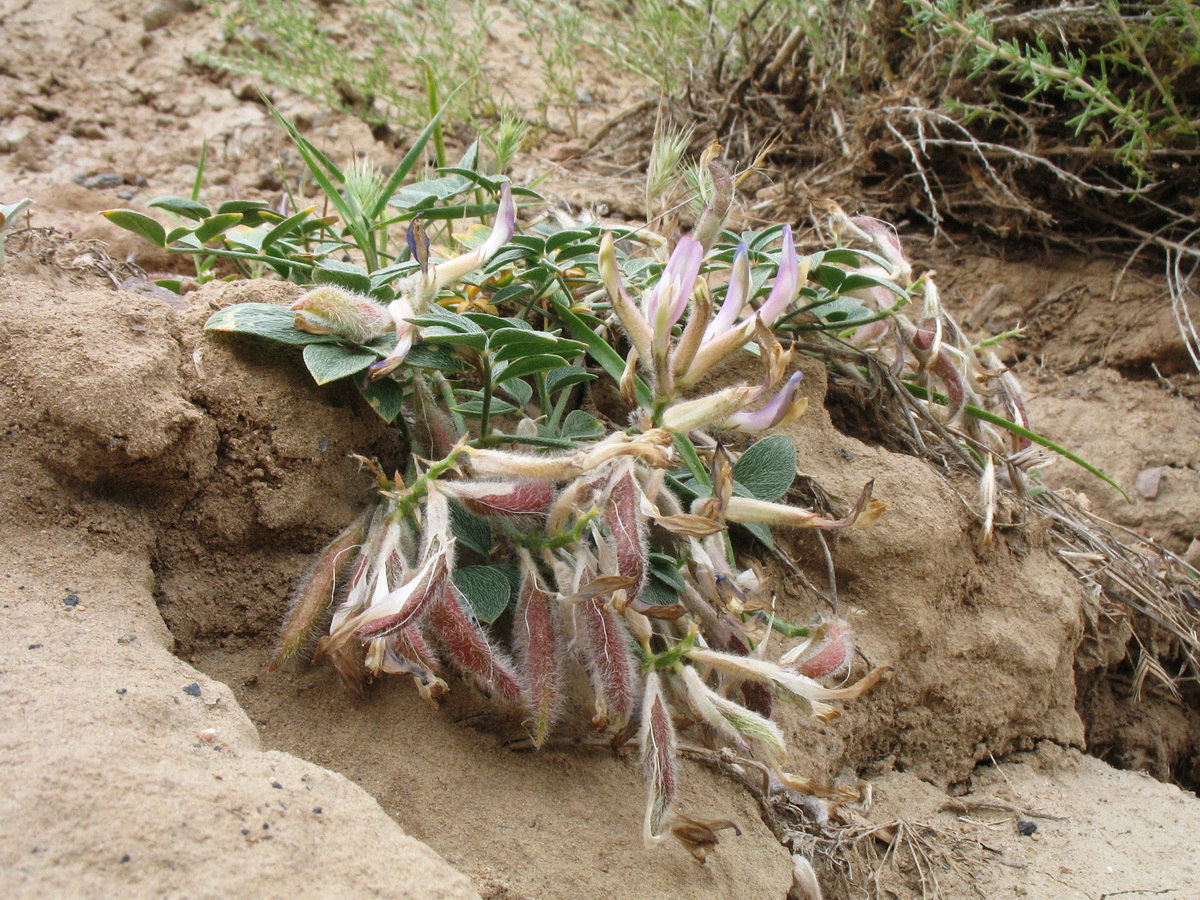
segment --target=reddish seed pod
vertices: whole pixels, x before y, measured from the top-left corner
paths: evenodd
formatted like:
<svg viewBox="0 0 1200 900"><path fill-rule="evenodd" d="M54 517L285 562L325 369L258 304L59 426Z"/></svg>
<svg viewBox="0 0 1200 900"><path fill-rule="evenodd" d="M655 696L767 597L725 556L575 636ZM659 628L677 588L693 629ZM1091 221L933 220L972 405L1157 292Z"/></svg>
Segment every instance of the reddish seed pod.
<svg viewBox="0 0 1200 900"><path fill-rule="evenodd" d="M428 612L429 622L453 660L464 672L477 678L487 691L496 693L515 704L521 701L521 687L509 663L491 644L486 636L465 610L466 600L450 580L439 600L431 605Z"/></svg>
<svg viewBox="0 0 1200 900"><path fill-rule="evenodd" d="M342 575L356 556L353 550L362 540L369 520L369 513L364 513L324 548L298 589L281 633L279 644L268 666L269 671L275 671L281 663L298 655L309 646L318 622L334 600L337 577ZM360 561L360 565L366 566L366 561Z"/></svg>
<svg viewBox="0 0 1200 900"><path fill-rule="evenodd" d="M514 637L526 695L526 704L532 714L533 743L538 749L542 746L557 716L560 689L559 646L553 597L545 589L533 568L532 560L523 554L521 591L514 616Z"/></svg>
<svg viewBox="0 0 1200 900"><path fill-rule="evenodd" d="M631 467L626 467L625 472L614 481L610 488L605 509L605 517L610 529L618 574L634 580L633 586L628 589L627 596L630 601L635 600L644 588L647 574L648 548L646 542L645 521L640 508L640 492L635 481Z"/></svg>
<svg viewBox="0 0 1200 900"><path fill-rule="evenodd" d="M509 483L471 485L472 493L462 495L462 501L469 510L480 516L499 517L544 516L553 503L556 495L553 483L544 479Z"/></svg>
<svg viewBox="0 0 1200 900"><path fill-rule="evenodd" d="M392 593L393 598L401 591L408 595L398 612L374 620L356 629L354 633L361 639L383 636L404 628L418 620L433 601L442 594L451 576L446 552L442 552L429 564L414 576L415 583L405 584Z"/></svg>
<svg viewBox="0 0 1200 900"><path fill-rule="evenodd" d="M643 770L648 794L644 831L645 842L649 845L662 835L672 814L671 806L678 790L678 765L674 724L661 687L660 677L657 671L651 671L647 677L640 734Z"/></svg>
<svg viewBox="0 0 1200 900"><path fill-rule="evenodd" d="M823 624L816 629L811 643L805 651L791 666L794 671L809 678L818 678L843 674L849 667L852 661L853 645L849 631L842 622L832 621Z"/></svg>
<svg viewBox="0 0 1200 900"><path fill-rule="evenodd" d="M582 600L579 606L584 629L586 662L597 697L597 714L593 721L599 727L607 726L619 731L630 721L635 703L634 686L636 666L630 646L630 640L623 621L603 596Z"/></svg>

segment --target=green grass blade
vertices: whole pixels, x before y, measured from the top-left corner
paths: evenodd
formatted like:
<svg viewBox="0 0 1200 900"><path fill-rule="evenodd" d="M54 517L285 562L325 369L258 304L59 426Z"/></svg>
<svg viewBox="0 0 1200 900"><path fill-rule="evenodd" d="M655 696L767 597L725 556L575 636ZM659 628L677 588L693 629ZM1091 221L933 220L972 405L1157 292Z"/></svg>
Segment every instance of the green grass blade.
<svg viewBox="0 0 1200 900"><path fill-rule="evenodd" d="M202 141L200 157L197 166L197 170L192 189L191 199L198 203L203 181L206 166L207 148L207 140L205 137Z"/></svg>
<svg viewBox="0 0 1200 900"><path fill-rule="evenodd" d="M454 90L433 116L418 136L412 146L399 163L381 192L375 206L369 213L372 220L377 219L386 208L388 202L414 167L430 139L440 127L441 117L461 87Z"/></svg>
<svg viewBox="0 0 1200 900"><path fill-rule="evenodd" d="M1120 493L1127 502L1132 502L1131 498L1121 486L1101 470L1080 457L1042 436L1018 424L983 409L967 404L963 408L967 414L1025 438L1062 456L1078 465L1096 477L1109 484ZM931 400L943 405L948 405L949 399L944 395L908 382L902 382L909 392L920 399Z"/></svg>
<svg viewBox="0 0 1200 900"><path fill-rule="evenodd" d="M331 175L340 181L344 180L340 171L310 142L300 134L293 124L268 102L267 105L273 116L283 129L302 156L306 165L328 199L337 211L346 225L351 226L354 220L354 213L342 195L340 187L331 180Z"/></svg>
<svg viewBox="0 0 1200 900"><path fill-rule="evenodd" d="M573 338L587 345L588 351L593 358L618 385L626 368L626 361L602 338L571 310L560 294L555 293L550 299L556 314ZM640 378L635 378L635 391L638 402L647 406L651 403L650 390Z"/></svg>

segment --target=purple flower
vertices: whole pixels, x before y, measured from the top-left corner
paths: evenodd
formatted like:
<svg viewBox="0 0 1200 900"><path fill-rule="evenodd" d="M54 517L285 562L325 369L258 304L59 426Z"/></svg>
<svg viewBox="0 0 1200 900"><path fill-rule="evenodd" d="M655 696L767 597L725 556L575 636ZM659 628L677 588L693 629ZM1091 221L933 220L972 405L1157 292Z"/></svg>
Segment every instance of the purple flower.
<svg viewBox="0 0 1200 900"><path fill-rule="evenodd" d="M754 412L738 412L731 415L722 422L719 427L735 431L752 433L789 424L806 413L808 403L807 399L799 396L800 385L803 377L802 372L796 371L770 401L760 409Z"/></svg>
<svg viewBox="0 0 1200 900"><path fill-rule="evenodd" d="M771 326L780 315L787 309L798 294L801 282L798 259L790 225L784 225L782 232L782 258L771 291L759 310L759 316L766 325Z"/></svg>
<svg viewBox="0 0 1200 900"><path fill-rule="evenodd" d="M730 279L724 301L718 314L709 325L705 335L707 341L729 331L736 323L740 314L745 306L751 281L748 250L744 242L739 242L732 264Z"/></svg>
<svg viewBox="0 0 1200 900"><path fill-rule="evenodd" d="M704 254L703 245L689 236L684 236L676 246L658 282L643 299L643 311L652 331L652 354L665 359L670 343L671 329L680 319L690 300L696 284Z"/></svg>

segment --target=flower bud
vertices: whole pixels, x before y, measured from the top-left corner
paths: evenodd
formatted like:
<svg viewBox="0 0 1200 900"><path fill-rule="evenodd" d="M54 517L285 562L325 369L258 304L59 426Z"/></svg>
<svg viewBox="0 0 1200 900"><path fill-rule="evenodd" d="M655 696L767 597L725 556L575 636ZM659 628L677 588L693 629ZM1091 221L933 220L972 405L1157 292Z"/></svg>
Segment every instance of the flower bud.
<svg viewBox="0 0 1200 900"><path fill-rule="evenodd" d="M662 428L668 432L685 433L725 419L745 405L754 394L754 389L744 384L725 389L698 399L677 403L665 409L662 420Z"/></svg>
<svg viewBox="0 0 1200 900"><path fill-rule="evenodd" d="M803 281L807 276L807 260L802 276L790 225L784 225L782 235L782 257L770 293L759 309L759 317L767 326L771 326L786 311L798 294Z"/></svg>

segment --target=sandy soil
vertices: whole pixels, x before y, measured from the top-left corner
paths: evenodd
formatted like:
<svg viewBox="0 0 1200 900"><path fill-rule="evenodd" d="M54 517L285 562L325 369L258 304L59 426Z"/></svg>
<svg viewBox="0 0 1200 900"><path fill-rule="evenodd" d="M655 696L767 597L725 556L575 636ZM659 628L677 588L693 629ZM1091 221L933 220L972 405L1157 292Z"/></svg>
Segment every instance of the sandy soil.
<svg viewBox="0 0 1200 900"><path fill-rule="evenodd" d="M269 675L263 669L290 587L311 553L355 514L370 488L347 454L394 454L388 432L346 391L312 388L297 361L243 341L205 339L201 324L217 304L252 299L286 303L296 289L271 283L211 285L180 300L113 288L92 237L154 269L170 265L95 215L155 194L186 192L204 137L213 153L207 199L267 195L281 140L260 106L186 61L217 32L203 13L183 13L153 31L142 24L150 3L3 0L0 20L0 200L35 197L32 225L75 233L75 242L42 233L13 236L0 288L3 562L0 632L0 756L10 785L0 803L0 879L6 895L215 897L245 894L519 898L784 897L792 863L744 787L699 764L688 764L686 810L736 819L744 834L726 840L703 868L678 848L640 847L641 781L636 759L574 744L518 755L498 748L495 710L463 688L438 712L423 705L404 683L381 684L361 700L347 697L328 670L301 668ZM1078 585L1057 562L1039 522L1012 529L983 557L974 550L972 517L958 497L974 490L833 426L822 371L809 368L810 414L792 429L804 470L835 496L852 497L868 477L892 510L875 529L843 535L835 547L842 601L870 661L895 666L893 678L828 728L783 721L804 773L830 780L849 772L873 783L874 805L853 811L855 880L817 856L829 896L863 896L876 865L878 896L984 897L1200 896L1193 837L1200 828L1200 800L1173 787L1081 754L1089 746L1121 764L1195 784L1200 747L1196 697L1134 696L1122 665L1084 668L1076 656L1086 630ZM1132 487L1143 469L1162 468L1158 496L1129 505L1061 462L1046 479L1085 493L1103 514L1185 552L1200 522L1200 416L1189 398L1162 388L1150 371L1180 372L1181 351L1154 275L1133 270L1110 297L1120 261L1074 258L1049 262L958 253L952 266L931 249L950 303L964 316L998 283L1001 297L979 321L993 331L1027 321L1031 339L1008 350L1033 390L1035 425ZM277 100L337 154L372 144L365 127L284 95ZM780 577L783 614L801 620L817 611L811 599ZM790 549L815 580L824 572L817 547L801 539ZM74 179L116 174L93 189ZM584 170L580 183L605 184Z"/></svg>

